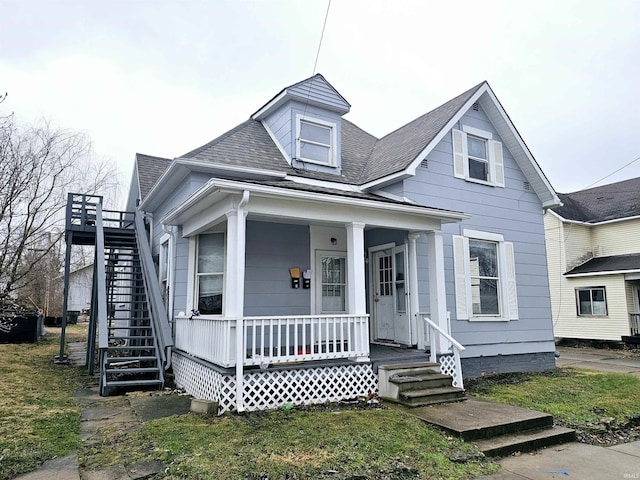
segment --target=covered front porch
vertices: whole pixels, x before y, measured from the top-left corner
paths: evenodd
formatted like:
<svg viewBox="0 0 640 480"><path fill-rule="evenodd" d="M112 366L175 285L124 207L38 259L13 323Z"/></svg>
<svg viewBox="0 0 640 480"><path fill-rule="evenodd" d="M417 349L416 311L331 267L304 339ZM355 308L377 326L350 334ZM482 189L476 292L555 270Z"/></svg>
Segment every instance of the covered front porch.
<svg viewBox="0 0 640 480"><path fill-rule="evenodd" d="M444 289L444 258L441 225L465 217L461 214L397 203L291 191L230 181L217 181L163 218L164 225L178 227L182 237L174 240L188 243L188 272L184 295L186 308L174 317L175 347L173 361L177 382L195 396L217 400L227 409L240 411L273 408L285 403L313 403L351 398L378 390L373 352L380 352L379 342L393 347L399 355L426 357L425 351L436 336L430 335L420 307L430 311L428 317L435 328L449 334ZM433 344L438 352L448 349L451 343L443 337ZM422 268L428 271L428 278L419 278L419 249ZM419 283L428 287L420 293Z"/></svg>

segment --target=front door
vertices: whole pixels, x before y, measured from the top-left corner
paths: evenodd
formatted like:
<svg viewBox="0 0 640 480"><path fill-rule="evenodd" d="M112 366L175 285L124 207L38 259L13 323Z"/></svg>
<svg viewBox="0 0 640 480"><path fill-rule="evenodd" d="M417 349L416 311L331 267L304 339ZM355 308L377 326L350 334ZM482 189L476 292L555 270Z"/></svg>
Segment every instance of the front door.
<svg viewBox="0 0 640 480"><path fill-rule="evenodd" d="M373 304L372 311L374 327L374 336L376 341L409 345L411 341L410 318L408 311L407 259L406 245L375 251L372 256L373 264Z"/></svg>

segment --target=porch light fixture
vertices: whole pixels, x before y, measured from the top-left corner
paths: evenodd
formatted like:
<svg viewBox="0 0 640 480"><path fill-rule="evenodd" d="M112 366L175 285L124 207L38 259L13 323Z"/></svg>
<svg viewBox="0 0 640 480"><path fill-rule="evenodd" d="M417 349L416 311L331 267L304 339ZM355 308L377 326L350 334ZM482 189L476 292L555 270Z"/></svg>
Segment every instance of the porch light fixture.
<svg viewBox="0 0 640 480"><path fill-rule="evenodd" d="M337 245L337 239L335 237L331 237L330 241L332 245Z"/></svg>

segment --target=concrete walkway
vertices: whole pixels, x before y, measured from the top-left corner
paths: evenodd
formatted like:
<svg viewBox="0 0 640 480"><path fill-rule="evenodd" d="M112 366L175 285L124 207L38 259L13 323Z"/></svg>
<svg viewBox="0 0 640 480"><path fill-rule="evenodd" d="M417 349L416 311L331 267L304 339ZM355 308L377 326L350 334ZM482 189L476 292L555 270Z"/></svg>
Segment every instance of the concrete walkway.
<svg viewBox="0 0 640 480"><path fill-rule="evenodd" d="M600 371L624 373L628 373L640 376L640 354L632 354L624 351L587 348L558 347L561 356L555 360L558 367L570 367L588 369Z"/></svg>

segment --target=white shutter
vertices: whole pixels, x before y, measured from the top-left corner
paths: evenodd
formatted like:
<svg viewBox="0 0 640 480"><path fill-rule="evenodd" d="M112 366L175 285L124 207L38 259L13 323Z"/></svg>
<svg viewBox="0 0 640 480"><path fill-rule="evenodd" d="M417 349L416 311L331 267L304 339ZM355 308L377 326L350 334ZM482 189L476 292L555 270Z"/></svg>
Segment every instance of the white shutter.
<svg viewBox="0 0 640 480"><path fill-rule="evenodd" d="M460 130L452 129L453 161L454 159L454 176L458 178L466 178L468 169L466 147L466 134Z"/></svg>
<svg viewBox="0 0 640 480"><path fill-rule="evenodd" d="M455 292L457 319L469 319L471 310L470 305L470 279L468 273L468 239L462 236L453 235L454 264L455 282Z"/></svg>
<svg viewBox="0 0 640 480"><path fill-rule="evenodd" d="M501 187L505 187L504 166L503 152L502 147L502 143L494 140L490 140L489 142L491 146L492 158L492 167L494 174L492 178L494 185Z"/></svg>
<svg viewBox="0 0 640 480"><path fill-rule="evenodd" d="M519 318L517 296L516 282L515 259L513 242L505 242L503 243L505 274L503 280L506 286L506 317L510 320L516 320Z"/></svg>

